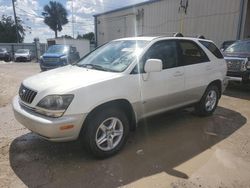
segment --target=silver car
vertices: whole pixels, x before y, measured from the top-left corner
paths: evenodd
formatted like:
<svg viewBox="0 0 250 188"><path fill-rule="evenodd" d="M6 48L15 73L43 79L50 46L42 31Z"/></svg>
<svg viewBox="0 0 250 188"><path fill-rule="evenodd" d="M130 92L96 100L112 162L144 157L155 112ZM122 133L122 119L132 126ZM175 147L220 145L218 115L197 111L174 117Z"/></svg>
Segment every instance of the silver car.
<svg viewBox="0 0 250 188"><path fill-rule="evenodd" d="M32 57L31 56L31 51L28 49L19 49L15 52L14 56L14 60L15 62L20 61L31 61Z"/></svg>

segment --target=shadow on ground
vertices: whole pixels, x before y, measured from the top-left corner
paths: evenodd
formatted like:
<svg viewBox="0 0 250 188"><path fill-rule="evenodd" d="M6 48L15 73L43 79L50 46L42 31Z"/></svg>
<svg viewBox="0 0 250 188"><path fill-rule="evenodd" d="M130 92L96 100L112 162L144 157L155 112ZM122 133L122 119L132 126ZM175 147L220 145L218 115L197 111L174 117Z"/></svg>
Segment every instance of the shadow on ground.
<svg viewBox="0 0 250 188"><path fill-rule="evenodd" d="M16 174L24 183L27 187L108 187L110 188L128 184L139 179L158 173L165 172L173 176L184 178L189 178L185 173L174 170L175 167L201 153L229 136L246 123L246 118L239 113L219 106L215 114L210 117L202 118L194 116L189 110L181 110L153 117L140 122L137 130L131 134L127 144L123 150L115 156L104 160L97 160L88 155L83 149L79 141L68 143L53 143L42 140L33 133L26 134L17 138L11 143L9 155L11 167Z"/></svg>
<svg viewBox="0 0 250 188"><path fill-rule="evenodd" d="M250 100L250 84L243 84L239 82L230 82L225 92L223 93L224 95L236 98L238 98L246 100Z"/></svg>

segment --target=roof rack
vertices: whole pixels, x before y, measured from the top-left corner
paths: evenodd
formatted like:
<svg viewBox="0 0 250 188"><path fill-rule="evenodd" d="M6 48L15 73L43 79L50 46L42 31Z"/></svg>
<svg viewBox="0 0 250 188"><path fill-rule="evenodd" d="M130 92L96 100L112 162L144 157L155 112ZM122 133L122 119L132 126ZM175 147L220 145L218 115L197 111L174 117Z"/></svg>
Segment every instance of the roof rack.
<svg viewBox="0 0 250 188"><path fill-rule="evenodd" d="M178 32L177 32L172 35L175 37L184 37L184 35L182 33ZM199 35L195 36L195 38L203 39L207 39L202 35Z"/></svg>
<svg viewBox="0 0 250 188"><path fill-rule="evenodd" d="M173 36L176 37L184 37L184 35L182 33L178 32L176 34L175 32Z"/></svg>
<svg viewBox="0 0 250 188"><path fill-rule="evenodd" d="M197 38L202 39L207 39L202 35L198 35Z"/></svg>

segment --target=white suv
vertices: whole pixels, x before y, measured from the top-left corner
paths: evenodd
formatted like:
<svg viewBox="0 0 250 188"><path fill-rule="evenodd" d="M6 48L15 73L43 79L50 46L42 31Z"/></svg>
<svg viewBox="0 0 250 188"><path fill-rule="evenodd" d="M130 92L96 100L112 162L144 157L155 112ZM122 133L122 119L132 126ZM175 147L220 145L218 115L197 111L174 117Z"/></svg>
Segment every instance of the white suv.
<svg viewBox="0 0 250 188"><path fill-rule="evenodd" d="M175 37L134 37L115 40L100 47L83 58L75 64L38 74L23 81L19 91L19 96L14 97L13 104L16 119L26 127L46 139L52 141L67 141L74 140L80 137L93 155L99 157L108 157L119 151L126 142L129 132L135 129L138 121L143 118L177 108L187 106L194 105L198 115L211 115L216 108L219 99L227 84L226 74L227 70L225 61L221 53L212 41L197 38Z"/></svg>

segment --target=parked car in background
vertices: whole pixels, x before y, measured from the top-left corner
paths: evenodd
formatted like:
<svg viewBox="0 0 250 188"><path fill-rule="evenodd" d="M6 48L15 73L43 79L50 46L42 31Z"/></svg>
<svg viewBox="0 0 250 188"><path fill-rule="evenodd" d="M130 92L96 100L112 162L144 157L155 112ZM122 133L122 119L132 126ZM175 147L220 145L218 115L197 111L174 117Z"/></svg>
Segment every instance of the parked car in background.
<svg viewBox="0 0 250 188"><path fill-rule="evenodd" d="M11 53L9 52L8 51L6 48L0 48L0 60L3 60L7 62L7 61L11 61Z"/></svg>
<svg viewBox="0 0 250 188"><path fill-rule="evenodd" d="M48 48L48 49L40 58L40 67L42 71L48 70L74 63L80 59L79 52L77 52L76 48L69 45L53 45Z"/></svg>
<svg viewBox="0 0 250 188"><path fill-rule="evenodd" d="M221 46L220 50L223 51L235 42L235 40L231 40L227 41L224 41L221 45Z"/></svg>
<svg viewBox="0 0 250 188"><path fill-rule="evenodd" d="M30 50L28 49L18 49L14 54L14 61L16 62L20 61L22 62L27 61L31 61L32 59L32 55Z"/></svg>
<svg viewBox="0 0 250 188"><path fill-rule="evenodd" d="M241 40L234 43L230 46L224 51L224 56L227 63L228 70L227 75L231 77L231 79L234 79L241 78L243 84L244 83L250 83L250 39L244 39L246 40Z"/></svg>
<svg viewBox="0 0 250 188"><path fill-rule="evenodd" d="M227 73L226 63L220 51L211 40L183 37L134 37L111 41L87 55L74 65L70 65L33 76L23 81L18 94L13 101L13 106L16 119L29 129L44 138L51 141L70 141L81 137L86 147L95 157L108 157L118 152L126 142L129 132L135 129L138 120L150 116L178 108L193 105L198 115L203 116L212 115L227 84L226 71Z"/></svg>

